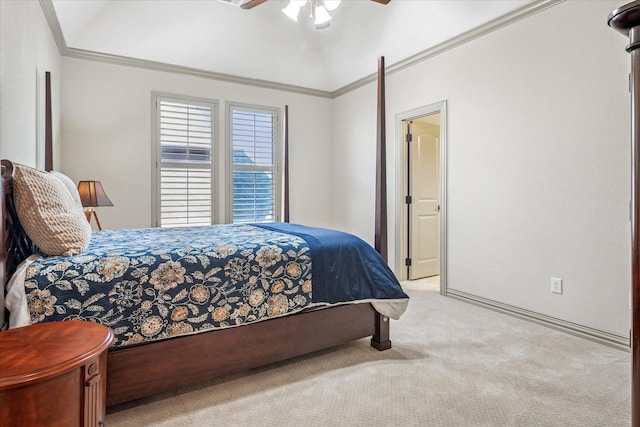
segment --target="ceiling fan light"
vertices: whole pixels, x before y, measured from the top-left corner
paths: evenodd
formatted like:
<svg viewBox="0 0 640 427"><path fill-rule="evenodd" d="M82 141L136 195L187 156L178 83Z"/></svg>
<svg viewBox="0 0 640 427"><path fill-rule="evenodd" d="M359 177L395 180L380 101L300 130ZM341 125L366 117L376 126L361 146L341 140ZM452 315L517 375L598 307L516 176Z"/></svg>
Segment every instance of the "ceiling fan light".
<svg viewBox="0 0 640 427"><path fill-rule="evenodd" d="M331 19L331 17L327 11L324 6L318 6L315 10L315 20L314 24L315 24L317 29L321 25L328 23ZM325 26L324 26L320 28L325 28Z"/></svg>
<svg viewBox="0 0 640 427"><path fill-rule="evenodd" d="M287 6L281 11L291 19L296 22L301 8L303 6L306 4L306 0L291 0Z"/></svg>
<svg viewBox="0 0 640 427"><path fill-rule="evenodd" d="M315 27L316 30L321 30L329 27L331 23L330 22L330 21L325 22L327 23L320 24L316 24Z"/></svg>
<svg viewBox="0 0 640 427"><path fill-rule="evenodd" d="M342 0L324 0L324 4L325 8L329 11L333 11L334 10L340 5L341 1Z"/></svg>

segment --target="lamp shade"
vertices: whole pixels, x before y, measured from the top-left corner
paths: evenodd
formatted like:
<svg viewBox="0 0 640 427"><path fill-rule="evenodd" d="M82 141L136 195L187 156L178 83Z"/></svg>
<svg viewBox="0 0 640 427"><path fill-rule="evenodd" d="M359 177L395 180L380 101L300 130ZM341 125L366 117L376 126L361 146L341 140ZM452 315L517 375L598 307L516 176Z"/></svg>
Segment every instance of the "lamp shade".
<svg viewBox="0 0 640 427"><path fill-rule="evenodd" d="M83 207L113 206L113 204L105 193L100 181L80 181L78 184L78 191Z"/></svg>

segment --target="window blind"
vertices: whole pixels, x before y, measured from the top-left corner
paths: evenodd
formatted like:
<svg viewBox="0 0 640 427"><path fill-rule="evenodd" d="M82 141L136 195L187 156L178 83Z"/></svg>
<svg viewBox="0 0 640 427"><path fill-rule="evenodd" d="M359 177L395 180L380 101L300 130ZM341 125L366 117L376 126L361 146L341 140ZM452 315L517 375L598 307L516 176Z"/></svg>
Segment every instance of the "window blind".
<svg viewBox="0 0 640 427"><path fill-rule="evenodd" d="M213 155L213 137L214 133L213 104L204 102L160 97L157 100L158 118L159 178L159 226L168 227L211 224L214 206L213 191L214 186Z"/></svg>
<svg viewBox="0 0 640 427"><path fill-rule="evenodd" d="M276 221L276 172L277 164L276 159L277 115L275 111L238 107L231 107L232 148L233 152L232 160L233 176L232 182L233 206L233 223L262 222Z"/></svg>

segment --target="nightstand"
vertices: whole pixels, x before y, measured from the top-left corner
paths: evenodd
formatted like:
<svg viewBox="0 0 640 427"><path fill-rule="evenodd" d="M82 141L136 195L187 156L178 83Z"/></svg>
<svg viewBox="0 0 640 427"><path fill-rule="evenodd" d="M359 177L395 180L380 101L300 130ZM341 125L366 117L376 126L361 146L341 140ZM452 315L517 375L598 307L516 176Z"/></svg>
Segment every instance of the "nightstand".
<svg viewBox="0 0 640 427"><path fill-rule="evenodd" d="M47 322L0 332L0 425L5 426L101 426L105 417L106 407L106 372L107 350L114 337L112 330L97 323L72 320L60 322Z"/></svg>

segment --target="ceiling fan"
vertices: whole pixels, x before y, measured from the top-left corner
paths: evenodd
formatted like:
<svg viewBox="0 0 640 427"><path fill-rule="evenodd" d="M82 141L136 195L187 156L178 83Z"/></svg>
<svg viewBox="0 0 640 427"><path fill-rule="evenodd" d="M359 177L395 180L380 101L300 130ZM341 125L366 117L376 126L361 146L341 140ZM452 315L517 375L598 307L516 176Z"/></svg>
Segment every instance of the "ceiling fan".
<svg viewBox="0 0 640 427"><path fill-rule="evenodd" d="M245 2L244 2L239 6L243 9L251 9L267 1L268 0L250 0ZM387 4L392 0L370 0L377 3L386 4Z"/></svg>
<svg viewBox="0 0 640 427"><path fill-rule="evenodd" d="M297 21L298 16L301 9L308 4L310 17L314 20L315 28L320 29L327 28L330 24L331 17L328 12L336 9L340 3L340 0L290 0L288 6L281 10L291 19ZM251 9L267 1L268 0L222 0L224 1L234 3L244 9ZM381 4L388 4L391 0L370 0Z"/></svg>

